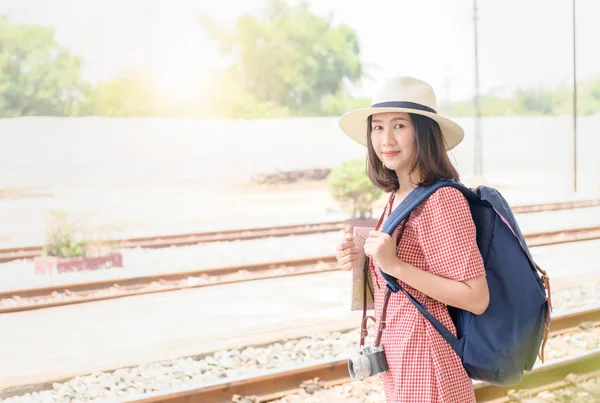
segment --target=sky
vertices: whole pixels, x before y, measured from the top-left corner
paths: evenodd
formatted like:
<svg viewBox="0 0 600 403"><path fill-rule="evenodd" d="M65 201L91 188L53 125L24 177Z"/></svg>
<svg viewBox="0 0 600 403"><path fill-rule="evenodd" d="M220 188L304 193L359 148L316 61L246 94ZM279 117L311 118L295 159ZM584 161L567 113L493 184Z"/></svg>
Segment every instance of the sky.
<svg viewBox="0 0 600 403"><path fill-rule="evenodd" d="M83 59L83 76L93 82L111 79L120 73L140 65L156 71L162 89L182 94L194 90L209 70L223 66L215 45L208 40L198 21L198 15L203 14L216 21L223 27L232 27L236 19L245 13L260 13L267 1L251 0L0 0L0 14L7 14L11 22L51 26L55 28L57 41ZM380 81L394 75L412 75L433 84L439 98L464 99L474 96L475 78L473 0L313 0L309 2L312 11L322 15L332 14L334 24L346 24L356 30L361 46L361 56L367 76L356 90L357 96L371 96ZM572 25L572 0L478 0L479 60L480 88L483 93L508 94L522 86L554 86L561 83L572 85L573 66ZM600 0L577 0L577 79L600 78L600 58L594 44L600 37L600 28L595 20L600 13Z"/></svg>

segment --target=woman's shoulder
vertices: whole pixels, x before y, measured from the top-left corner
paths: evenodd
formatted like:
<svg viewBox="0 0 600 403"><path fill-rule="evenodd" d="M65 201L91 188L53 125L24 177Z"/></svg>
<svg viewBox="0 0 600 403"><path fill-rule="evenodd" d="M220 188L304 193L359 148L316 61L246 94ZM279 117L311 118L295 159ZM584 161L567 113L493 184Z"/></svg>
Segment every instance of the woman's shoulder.
<svg viewBox="0 0 600 403"><path fill-rule="evenodd" d="M421 217L425 215L428 216L435 216L441 214L447 214L463 210L468 207L468 202L467 200L460 190L453 187L446 186L441 188L436 191L414 211L415 218Z"/></svg>
<svg viewBox="0 0 600 403"><path fill-rule="evenodd" d="M431 195L425 203L426 204L435 205L452 203L464 204L468 204L467 200L461 191L453 187L449 186L446 186L439 189Z"/></svg>

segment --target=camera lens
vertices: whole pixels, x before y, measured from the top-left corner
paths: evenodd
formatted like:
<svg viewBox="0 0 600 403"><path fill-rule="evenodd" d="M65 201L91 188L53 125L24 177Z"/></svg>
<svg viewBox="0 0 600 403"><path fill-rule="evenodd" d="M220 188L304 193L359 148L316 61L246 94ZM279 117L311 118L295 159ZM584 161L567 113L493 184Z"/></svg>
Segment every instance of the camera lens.
<svg viewBox="0 0 600 403"><path fill-rule="evenodd" d="M362 355L355 357L349 359L348 364L349 373L352 379L362 379L371 376L371 366L368 358Z"/></svg>

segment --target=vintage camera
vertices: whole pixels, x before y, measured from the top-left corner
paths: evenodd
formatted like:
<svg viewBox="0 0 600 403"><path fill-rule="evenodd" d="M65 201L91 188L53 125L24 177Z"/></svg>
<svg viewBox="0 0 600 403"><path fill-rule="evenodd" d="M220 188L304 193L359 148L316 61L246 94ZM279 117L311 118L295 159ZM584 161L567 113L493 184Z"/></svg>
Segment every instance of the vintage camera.
<svg viewBox="0 0 600 403"><path fill-rule="evenodd" d="M379 374L387 372L388 367L383 347L381 346L369 345L371 346L362 346L359 351L359 355L348 360L348 365L349 373L352 379L364 379Z"/></svg>

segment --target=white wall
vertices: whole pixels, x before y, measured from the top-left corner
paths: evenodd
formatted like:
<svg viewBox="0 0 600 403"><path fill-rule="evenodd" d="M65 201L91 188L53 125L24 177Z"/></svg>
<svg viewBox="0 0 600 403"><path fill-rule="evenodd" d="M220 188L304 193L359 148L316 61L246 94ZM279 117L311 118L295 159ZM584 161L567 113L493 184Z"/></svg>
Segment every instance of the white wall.
<svg viewBox="0 0 600 403"><path fill-rule="evenodd" d="M188 179L206 181L244 179L261 172L336 166L344 160L364 156L366 149L348 139L338 130L336 118L279 119L248 121L157 118L33 118L0 119L0 188L14 187L143 183ZM497 185L524 184L571 189L573 172L572 118L566 117L486 118L482 121L484 174L487 180ZM578 122L578 177L581 189L600 190L600 135L600 115L593 117L581 117ZM459 122L466 130L466 139L452 153L462 176L467 180L473 170L473 119L461 118Z"/></svg>

